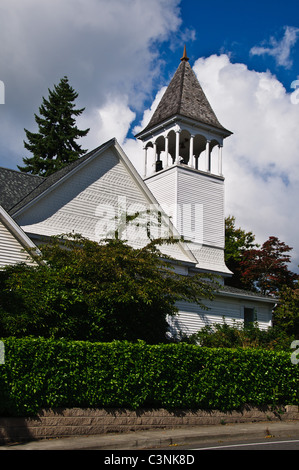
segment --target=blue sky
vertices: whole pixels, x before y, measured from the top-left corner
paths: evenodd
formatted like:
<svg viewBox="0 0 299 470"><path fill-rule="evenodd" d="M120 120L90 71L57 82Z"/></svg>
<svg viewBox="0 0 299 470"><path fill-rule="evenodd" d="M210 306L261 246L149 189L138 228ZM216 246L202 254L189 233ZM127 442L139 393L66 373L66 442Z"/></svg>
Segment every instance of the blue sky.
<svg viewBox="0 0 299 470"><path fill-rule="evenodd" d="M239 2L234 0L206 2L195 0L22 0L0 0L0 78L5 86L5 103L0 105L0 166L16 169L29 154L24 148L25 129L37 131L34 116L47 93L65 74L79 95L77 106L86 108L78 123L79 127L91 129L81 146L90 150L115 136L137 168L142 164L142 147L134 138L134 132L147 123L153 110L179 64L185 43L191 64L221 123L234 133L224 145L224 169L226 181L226 215L235 215L239 226L247 230L252 230L261 244L271 235L275 235L293 247L293 270L299 263L299 211L297 205L299 197L299 168L298 149L299 97L291 86L299 77L299 2L292 0Z"/></svg>
<svg viewBox="0 0 299 470"><path fill-rule="evenodd" d="M286 27L297 29L299 25L299 3L295 0L277 1L273 2L268 0L244 2L235 0L206 2L195 0L183 0L180 4L182 23L178 36L183 42L186 35L189 56L191 60L195 60L199 57L206 57L213 54L225 52L229 53L232 61L246 63L251 70L264 71L268 68L279 78L288 90L294 77L299 74L299 42L295 42L290 51L290 64L279 63L275 56L269 54L255 55L250 53L253 47L258 46L274 49L275 45L271 44L271 38L279 43L283 38ZM176 69L178 49L176 49L171 53L173 37L161 50L167 62L167 69ZM179 50L179 41L177 41L178 48Z"/></svg>

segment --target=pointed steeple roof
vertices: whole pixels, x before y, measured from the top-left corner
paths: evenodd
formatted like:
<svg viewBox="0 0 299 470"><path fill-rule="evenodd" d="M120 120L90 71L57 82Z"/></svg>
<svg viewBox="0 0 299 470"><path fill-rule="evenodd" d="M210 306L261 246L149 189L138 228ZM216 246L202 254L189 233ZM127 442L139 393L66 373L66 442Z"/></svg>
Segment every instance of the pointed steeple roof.
<svg viewBox="0 0 299 470"><path fill-rule="evenodd" d="M154 113L149 123L142 132L137 135L138 136L162 123L172 117L179 115L216 128L227 134L232 134L220 124L198 80L189 63L189 59L187 56L185 46L183 56L179 65L159 104Z"/></svg>

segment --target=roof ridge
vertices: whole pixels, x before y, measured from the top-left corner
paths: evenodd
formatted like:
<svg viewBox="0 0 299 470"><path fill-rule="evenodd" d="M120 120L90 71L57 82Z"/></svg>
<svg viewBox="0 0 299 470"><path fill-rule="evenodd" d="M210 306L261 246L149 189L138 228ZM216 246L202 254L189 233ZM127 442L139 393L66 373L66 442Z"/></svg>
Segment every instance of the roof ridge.
<svg viewBox="0 0 299 470"><path fill-rule="evenodd" d="M180 64L183 70L182 73L182 77L180 87L179 104L178 110L182 109L181 108L182 102L183 91L184 89L185 71L185 67L186 61L181 59L182 61L182 65Z"/></svg>

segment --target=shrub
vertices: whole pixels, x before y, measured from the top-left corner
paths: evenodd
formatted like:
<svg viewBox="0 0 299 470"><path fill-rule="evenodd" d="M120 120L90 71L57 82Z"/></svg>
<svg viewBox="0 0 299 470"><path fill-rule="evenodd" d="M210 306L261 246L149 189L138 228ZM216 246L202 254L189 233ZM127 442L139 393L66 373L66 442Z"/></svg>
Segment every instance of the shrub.
<svg viewBox="0 0 299 470"><path fill-rule="evenodd" d="M135 343L120 341L108 343L98 343L37 338L25 338L19 339L11 337L3 340L5 345L5 364L0 365L0 415L35 415L40 408L75 407L126 407L135 409L141 407L188 408L231 410L239 408L247 404L258 406L273 404L298 404L298 388L299 368L290 361L290 353L284 351L278 352L254 349L207 348L184 343L151 345L139 341Z"/></svg>
<svg viewBox="0 0 299 470"><path fill-rule="evenodd" d="M206 347L217 347L235 348L239 347L246 348L262 348L272 350L288 350L294 338L289 336L280 327L271 327L265 330L261 330L256 323L251 323L246 324L242 323L236 323L232 325L228 325L223 319L223 323L216 324L212 326L208 325L204 327L196 333L183 340L192 344L197 344Z"/></svg>

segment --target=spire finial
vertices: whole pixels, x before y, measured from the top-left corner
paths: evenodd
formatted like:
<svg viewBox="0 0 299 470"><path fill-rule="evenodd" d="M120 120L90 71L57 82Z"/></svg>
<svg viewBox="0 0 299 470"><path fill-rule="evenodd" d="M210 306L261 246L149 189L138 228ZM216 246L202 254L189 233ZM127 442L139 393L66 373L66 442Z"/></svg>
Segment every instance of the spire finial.
<svg viewBox="0 0 299 470"><path fill-rule="evenodd" d="M186 45L185 44L184 49L183 58L182 56L181 61L189 61L189 58L187 57L186 50Z"/></svg>

